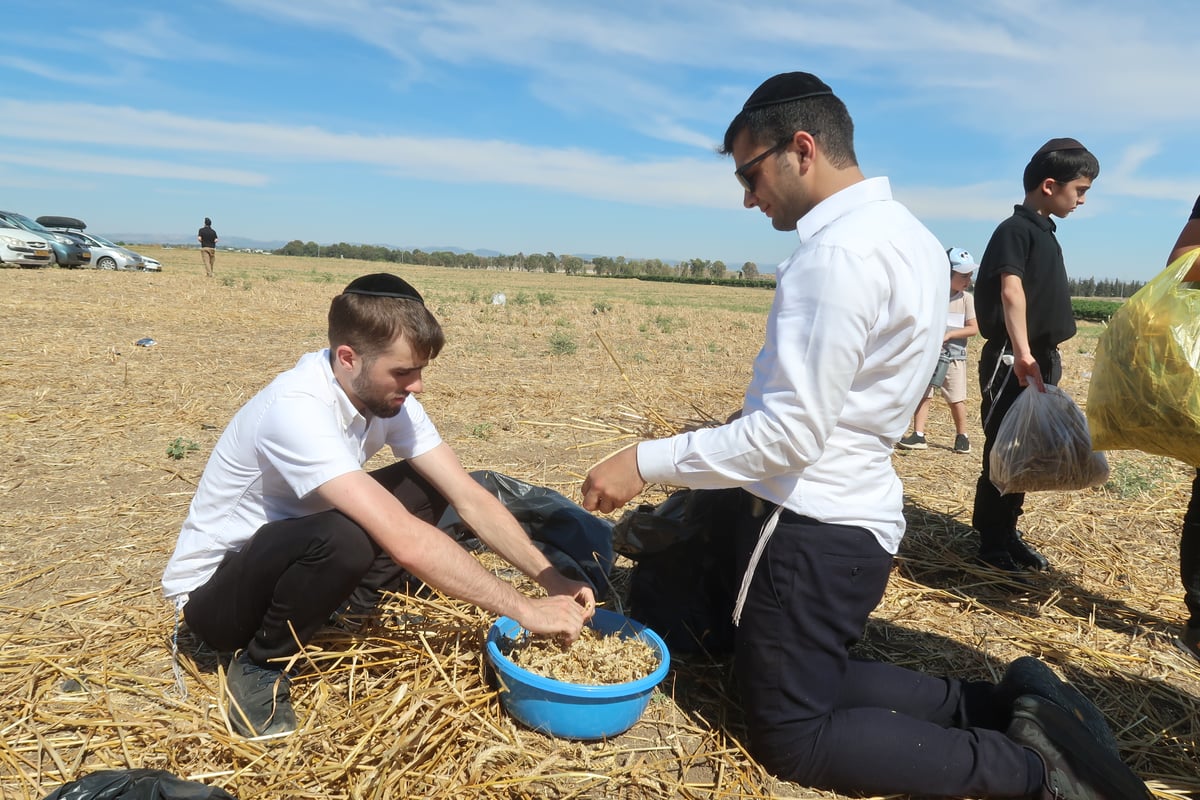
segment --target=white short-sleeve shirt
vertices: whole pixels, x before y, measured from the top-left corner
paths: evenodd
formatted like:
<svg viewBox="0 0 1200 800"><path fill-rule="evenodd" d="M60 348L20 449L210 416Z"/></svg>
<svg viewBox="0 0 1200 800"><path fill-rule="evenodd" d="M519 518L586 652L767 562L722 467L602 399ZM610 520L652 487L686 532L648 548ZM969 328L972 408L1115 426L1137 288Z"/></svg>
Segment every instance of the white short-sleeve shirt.
<svg viewBox="0 0 1200 800"><path fill-rule="evenodd" d="M167 598L180 599L210 579L227 551L239 550L265 522L311 515L332 508L313 491L331 479L358 469L386 444L398 458L411 458L429 451L441 443L441 437L415 396L408 396L395 418L366 417L357 411L333 376L328 349L304 355L292 369L282 374L243 406L223 432L206 466L161 582Z"/></svg>

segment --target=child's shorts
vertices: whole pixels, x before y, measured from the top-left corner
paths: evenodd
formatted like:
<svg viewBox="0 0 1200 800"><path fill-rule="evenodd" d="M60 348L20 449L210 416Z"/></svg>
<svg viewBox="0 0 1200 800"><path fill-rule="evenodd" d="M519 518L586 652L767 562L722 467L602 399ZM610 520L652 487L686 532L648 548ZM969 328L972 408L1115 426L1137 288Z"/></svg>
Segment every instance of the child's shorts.
<svg viewBox="0 0 1200 800"><path fill-rule="evenodd" d="M966 359L962 360L952 360L949 364L946 375L940 390L947 403L957 403L964 402L967 396L966 373ZM924 397L931 398L938 391L939 387L930 386Z"/></svg>

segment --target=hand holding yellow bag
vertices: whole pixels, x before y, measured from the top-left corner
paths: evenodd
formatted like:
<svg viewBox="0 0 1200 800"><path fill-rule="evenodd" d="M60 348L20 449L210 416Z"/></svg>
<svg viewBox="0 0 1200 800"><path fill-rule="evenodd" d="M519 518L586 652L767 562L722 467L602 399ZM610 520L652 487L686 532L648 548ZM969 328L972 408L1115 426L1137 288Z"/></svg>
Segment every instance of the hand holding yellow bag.
<svg viewBox="0 0 1200 800"><path fill-rule="evenodd" d="M1176 458L1190 465L1200 465L1200 284L1183 281L1200 256L1200 248L1184 254L1125 302L1112 317L1099 340L1087 401L1086 411L1094 450L1132 449Z"/></svg>

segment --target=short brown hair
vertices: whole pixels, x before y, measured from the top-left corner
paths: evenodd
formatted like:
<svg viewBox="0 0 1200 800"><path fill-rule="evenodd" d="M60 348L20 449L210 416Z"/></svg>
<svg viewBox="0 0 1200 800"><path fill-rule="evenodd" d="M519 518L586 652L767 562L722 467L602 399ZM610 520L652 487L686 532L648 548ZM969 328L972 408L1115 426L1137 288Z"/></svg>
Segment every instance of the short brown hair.
<svg viewBox="0 0 1200 800"><path fill-rule="evenodd" d="M439 322L421 302L416 300L348 293L342 293L333 298L328 315L328 335L331 351L342 345L347 345L366 360L373 360L401 336L408 342L418 356L425 359L435 359L444 345L444 334Z"/></svg>

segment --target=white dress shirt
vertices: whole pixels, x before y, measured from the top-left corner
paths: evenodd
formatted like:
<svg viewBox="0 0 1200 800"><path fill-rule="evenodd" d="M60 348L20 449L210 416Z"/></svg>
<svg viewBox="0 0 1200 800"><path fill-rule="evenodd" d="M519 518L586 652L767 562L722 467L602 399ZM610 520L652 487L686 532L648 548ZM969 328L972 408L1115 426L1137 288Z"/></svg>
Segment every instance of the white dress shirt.
<svg viewBox="0 0 1200 800"><path fill-rule="evenodd" d="M945 251L937 239L901 204L893 200L887 178L865 179L825 199L798 221L799 248L776 271L777 290L767 321L764 346L757 357L740 418L728 424L637 445L638 466L645 481L698 488L741 487L766 500L822 522L858 526L869 530L887 552L896 553L904 531L902 486L891 463L892 447L906 429L934 369L945 329L949 280Z"/></svg>
<svg viewBox="0 0 1200 800"><path fill-rule="evenodd" d="M186 602L186 595L206 582L216 570L227 551L239 550L264 523L314 514L332 508L313 491L331 479L356 470L387 444L398 458L412 458L435 448L443 440L415 396L408 395L395 418L364 417L353 405L333 376L328 349L304 355L294 368L280 375L239 410L220 438L204 470L174 551L162 578L164 594L178 603Z"/></svg>

